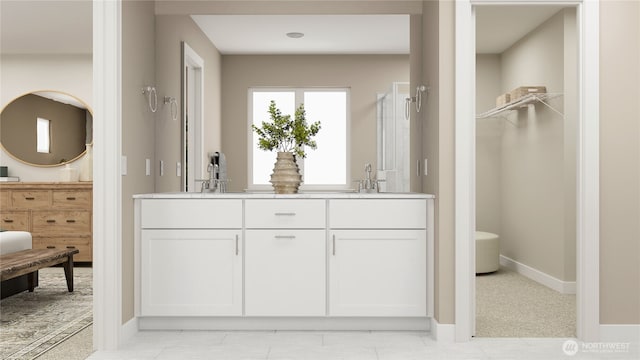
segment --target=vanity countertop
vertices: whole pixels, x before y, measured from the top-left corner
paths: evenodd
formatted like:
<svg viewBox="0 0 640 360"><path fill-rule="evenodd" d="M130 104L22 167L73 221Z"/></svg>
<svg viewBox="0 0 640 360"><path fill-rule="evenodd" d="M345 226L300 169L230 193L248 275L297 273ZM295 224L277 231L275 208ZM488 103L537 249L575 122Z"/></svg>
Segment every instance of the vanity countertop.
<svg viewBox="0 0 640 360"><path fill-rule="evenodd" d="M133 198L138 199L229 199L426 199L435 198L433 194L415 193L367 193L345 192L305 192L294 194L277 194L265 192L219 193L199 193L171 192L169 193L161 193L139 194L134 195Z"/></svg>

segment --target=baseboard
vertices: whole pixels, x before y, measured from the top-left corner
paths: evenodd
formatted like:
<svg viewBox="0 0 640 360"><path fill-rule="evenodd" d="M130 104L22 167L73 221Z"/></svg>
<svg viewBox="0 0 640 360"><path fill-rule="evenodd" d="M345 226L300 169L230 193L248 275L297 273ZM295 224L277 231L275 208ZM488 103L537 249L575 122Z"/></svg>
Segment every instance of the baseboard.
<svg viewBox="0 0 640 360"><path fill-rule="evenodd" d="M335 330L340 331L362 330L387 331L430 331L430 318L424 317L138 317L138 329L143 330L245 330L249 331L256 330L306 330L329 331Z"/></svg>
<svg viewBox="0 0 640 360"><path fill-rule="evenodd" d="M521 263L503 255L500 255L500 264L526 277L563 294L576 294L576 281L571 282L563 281L527 265Z"/></svg>
<svg viewBox="0 0 640 360"><path fill-rule="evenodd" d="M640 340L640 324L600 324L600 342L633 342L638 343Z"/></svg>
<svg viewBox="0 0 640 360"><path fill-rule="evenodd" d="M432 338L439 342L455 342L455 324L439 324L435 318L431 318L431 326L430 324Z"/></svg>
<svg viewBox="0 0 640 360"><path fill-rule="evenodd" d="M125 343L131 339L137 334L138 330L138 318L134 317L124 324L122 325L121 330L121 335L120 344L124 344Z"/></svg>

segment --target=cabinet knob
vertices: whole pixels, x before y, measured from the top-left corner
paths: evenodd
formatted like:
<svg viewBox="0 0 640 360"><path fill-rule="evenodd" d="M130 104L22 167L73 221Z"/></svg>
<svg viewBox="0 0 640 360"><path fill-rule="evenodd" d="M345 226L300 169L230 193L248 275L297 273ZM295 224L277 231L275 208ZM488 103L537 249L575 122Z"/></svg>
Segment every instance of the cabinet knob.
<svg viewBox="0 0 640 360"><path fill-rule="evenodd" d="M49 223L54 223L57 221L54 219L47 219L46 222Z"/></svg>

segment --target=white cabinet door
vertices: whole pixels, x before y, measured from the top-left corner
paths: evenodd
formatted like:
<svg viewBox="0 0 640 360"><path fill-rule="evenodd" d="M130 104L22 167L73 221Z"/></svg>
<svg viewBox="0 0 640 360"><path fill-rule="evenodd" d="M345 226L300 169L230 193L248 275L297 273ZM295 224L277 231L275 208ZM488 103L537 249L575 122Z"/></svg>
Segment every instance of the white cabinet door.
<svg viewBox="0 0 640 360"><path fill-rule="evenodd" d="M141 316L200 316L223 315L242 315L242 251L241 230L141 230Z"/></svg>
<svg viewBox="0 0 640 360"><path fill-rule="evenodd" d="M326 230L298 230L282 229L280 230L246 230L245 303L245 316L326 316Z"/></svg>
<svg viewBox="0 0 640 360"><path fill-rule="evenodd" d="M334 316L426 316L426 230L335 230L330 233L331 246L329 256L329 290L330 294L329 315Z"/></svg>

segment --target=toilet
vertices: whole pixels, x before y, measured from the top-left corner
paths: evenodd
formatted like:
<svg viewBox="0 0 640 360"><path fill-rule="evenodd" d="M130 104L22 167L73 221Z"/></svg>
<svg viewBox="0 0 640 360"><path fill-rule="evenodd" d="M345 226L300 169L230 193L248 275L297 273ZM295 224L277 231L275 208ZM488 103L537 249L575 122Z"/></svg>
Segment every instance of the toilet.
<svg viewBox="0 0 640 360"><path fill-rule="evenodd" d="M499 268L499 236L492 233L480 231L475 231L476 245L476 274L488 273L497 271Z"/></svg>

